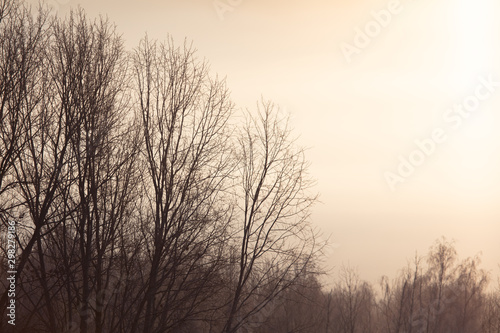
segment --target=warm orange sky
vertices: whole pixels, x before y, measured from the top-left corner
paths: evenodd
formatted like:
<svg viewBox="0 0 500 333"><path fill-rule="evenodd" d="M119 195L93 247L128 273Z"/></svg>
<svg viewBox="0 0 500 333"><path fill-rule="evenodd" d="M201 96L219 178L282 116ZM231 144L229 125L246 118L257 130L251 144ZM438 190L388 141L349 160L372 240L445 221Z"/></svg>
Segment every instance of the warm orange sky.
<svg viewBox="0 0 500 333"><path fill-rule="evenodd" d="M482 95L488 95L468 118L464 118L456 130L443 116L455 105L470 99L481 84L480 76L500 81L499 30L500 4L497 0L403 0L399 1L359 0L310 1L220 0L222 4L239 3L219 17L212 0L157 0L153 1L109 0L59 0L58 12L63 16L70 6L81 5L91 17L104 13L117 24L129 48L134 47L147 30L151 38L164 39L168 32L179 42L186 37L193 41L201 56L210 61L212 71L226 77L234 99L239 106L252 108L261 95L278 103L290 113L301 144L310 148L311 173L317 180L322 202L314 208L312 219L339 246L329 254L328 265L338 267L343 263L358 267L362 277L375 283L382 274L393 276L416 253L425 254L429 246L442 235L455 240L460 256L464 258L482 251L484 266L498 276L500 259L500 86L491 93L481 87ZM383 176L387 172L397 173L400 155L407 159L418 147L413 142L430 138L437 127L447 136L403 184L398 183L393 192ZM340 49L343 42L354 46L355 28L363 29L373 23L372 11L377 12L397 7L389 23L348 61Z"/></svg>

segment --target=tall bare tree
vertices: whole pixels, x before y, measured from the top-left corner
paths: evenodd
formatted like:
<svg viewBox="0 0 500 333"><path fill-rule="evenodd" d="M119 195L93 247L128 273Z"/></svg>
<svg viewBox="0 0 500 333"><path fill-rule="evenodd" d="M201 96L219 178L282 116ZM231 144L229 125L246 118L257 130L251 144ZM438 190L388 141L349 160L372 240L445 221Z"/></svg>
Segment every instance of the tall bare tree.
<svg viewBox="0 0 500 333"><path fill-rule="evenodd" d="M206 63L196 59L195 50L188 43L176 48L171 38L164 43L150 42L146 37L133 54L133 70L138 114L142 121L143 145L143 192L146 197L143 214L142 235L146 242L147 261L144 267L146 273L142 282L144 293L136 307L130 331L154 332L174 328L196 315L197 304L207 299L206 289L212 287L211 282L222 259L222 247L232 210L229 194L230 177L235 165L230 153L229 121L233 108L224 82L210 77Z"/></svg>
<svg viewBox="0 0 500 333"><path fill-rule="evenodd" d="M73 181L70 185L67 206L72 213L63 221L61 243L58 252L60 260L66 263L65 272L73 277L81 275L81 281L71 288L67 288L67 301L74 302L74 308L67 312L66 322L79 322L79 332L85 333L89 331L102 332L105 324L103 299L113 267L119 242L119 232L127 218L134 195L137 146L134 142L136 137L131 120L127 115L126 95L128 91L126 83L126 60L121 39L107 20L102 19L90 22L81 10L70 14L68 20L56 22L53 32L54 40L52 51L53 78L59 92L59 100L63 108L67 108L73 116L69 150L71 162L67 169ZM80 265L72 270L68 261L70 252L77 257Z"/></svg>
<svg viewBox="0 0 500 333"><path fill-rule="evenodd" d="M44 61L49 38L48 31L50 20L45 10L39 9L37 16L33 16L29 8L17 4L17 2L3 1L0 4L2 20L0 26L0 157L0 217L3 228L9 219L19 222L18 230L20 253L17 262L16 280L19 280L35 244L42 235L42 228L46 225L52 201L54 200L57 181L60 175L60 167L59 153L53 148L57 145L49 141L47 134L51 130L44 126L55 120L52 113L46 112L45 104L47 100L44 91L47 87ZM7 297L7 290L1 292L0 303L0 313L4 313ZM27 211L33 223L20 219ZM0 326L5 316L1 315Z"/></svg>
<svg viewBox="0 0 500 333"><path fill-rule="evenodd" d="M239 200L238 210L234 226L236 231L234 242L237 250L235 261L237 275L230 292L230 304L224 329L225 333L236 332L248 318L259 311L274 298L289 287L303 274L319 249L315 241L314 235L308 223L309 209L317 197L309 192L312 183L307 173L308 166L302 149L296 147L287 118L280 114L276 106L270 102L263 101L259 104L257 117L250 116L240 135L238 149L239 172L237 193Z"/></svg>

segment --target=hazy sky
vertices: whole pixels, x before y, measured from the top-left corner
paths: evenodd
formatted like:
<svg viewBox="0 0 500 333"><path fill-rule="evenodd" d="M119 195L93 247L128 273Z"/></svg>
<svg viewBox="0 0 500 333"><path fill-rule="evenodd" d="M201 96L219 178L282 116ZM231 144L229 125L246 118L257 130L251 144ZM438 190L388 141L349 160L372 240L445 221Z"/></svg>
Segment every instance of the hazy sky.
<svg viewBox="0 0 500 333"><path fill-rule="evenodd" d="M150 38L163 39L170 33L178 43L187 37L210 63L212 72L226 77L237 106L253 108L261 95L278 103L291 114L295 131L300 137L299 143L307 147L313 177L317 179L321 202L315 206L311 220L339 245L328 254L328 266L337 268L343 263L358 267L363 278L375 283L382 274L394 276L416 252L425 254L429 246L442 235L455 240L460 257L473 256L482 250L483 266L498 276L500 259L500 83L500 76L499 27L500 3L496 0L403 0L399 1L359 0L308 1L246 0L167 0L155 1L123 0L60 0L56 10L63 16L71 6L81 5L91 17L103 14L116 23L130 50L147 31ZM404 175L405 183L396 182L394 192L386 180L386 171L397 177L401 156L418 164L411 175ZM415 140L426 142L427 155L418 152ZM216 2L232 10L217 13ZM439 143L429 144L435 130ZM377 13L382 25L376 24L373 12ZM358 36L366 28L371 36ZM461 110L453 106L465 103Z"/></svg>

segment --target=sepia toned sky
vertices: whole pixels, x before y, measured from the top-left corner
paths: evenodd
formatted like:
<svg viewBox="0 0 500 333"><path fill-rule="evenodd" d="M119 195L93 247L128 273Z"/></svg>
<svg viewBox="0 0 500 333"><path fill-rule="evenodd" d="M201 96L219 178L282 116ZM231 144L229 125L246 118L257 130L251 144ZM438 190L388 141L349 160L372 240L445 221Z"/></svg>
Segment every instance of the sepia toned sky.
<svg viewBox="0 0 500 333"><path fill-rule="evenodd" d="M107 15L117 26L131 50L147 31L150 38L163 40L169 33L178 43L187 37L210 63L212 72L226 78L234 100L238 106L252 108L260 97L273 100L289 113L300 144L307 147L312 176L316 179L321 202L314 207L312 220L336 245L328 254L327 264L335 271L342 263L358 267L361 277L375 283L382 274L394 276L416 252L423 255L434 241L442 235L455 240L460 257L472 256L482 251L483 266L496 275L500 273L500 89L495 83L484 85L485 81L500 82L500 3L496 0L329 0L240 0L219 0L221 4L232 6L232 10L218 13L212 0L51 0L60 15L65 15L70 7L80 5L90 16ZM416 140L428 143L437 128L444 142L427 145L428 155L417 152ZM402 159L408 160L411 155L418 164L411 174L402 178L398 171ZM459 113L453 107L466 101L475 107L474 111ZM393 188L387 182L387 172L400 177ZM355 36L366 28L371 28L369 37ZM374 11L385 26L374 24ZM475 97L479 88L481 100Z"/></svg>

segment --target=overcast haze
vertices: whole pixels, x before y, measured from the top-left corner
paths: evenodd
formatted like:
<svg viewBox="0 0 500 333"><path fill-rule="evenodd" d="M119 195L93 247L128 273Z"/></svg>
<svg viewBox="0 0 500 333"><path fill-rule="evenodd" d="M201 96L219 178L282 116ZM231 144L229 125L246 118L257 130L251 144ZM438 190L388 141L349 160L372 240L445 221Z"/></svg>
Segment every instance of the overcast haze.
<svg viewBox="0 0 500 333"><path fill-rule="evenodd" d="M213 73L226 78L234 101L238 107L254 108L261 95L274 101L291 114L294 131L300 135L299 144L309 147L308 156L321 201L313 210L312 220L337 246L329 253L328 266L339 267L343 262L358 267L362 277L375 283L381 275L393 275L418 251L423 256L434 240L442 236L455 240L460 257L473 256L482 250L483 266L497 276L500 251L500 189L499 118L500 86L455 130L443 118L448 109L474 94L483 77L500 81L498 40L500 5L494 0L438 0L400 1L397 14L392 14L390 23L349 61L341 51L342 42L354 45L356 27L363 29L373 18L370 14L388 8L390 1L281 1L243 0L231 10L219 15L212 0L171 1L91 0L79 1L73 0L59 6L59 15L65 15L72 6L81 5L89 16L107 15L123 35L127 48L132 49L147 31L150 38L163 40L169 33L178 44L185 38L193 41L199 56L208 59ZM443 128L447 137L403 183L398 183L393 192L383 176L387 172L397 173L400 155L407 158L417 147L414 141L431 138L434 128Z"/></svg>

